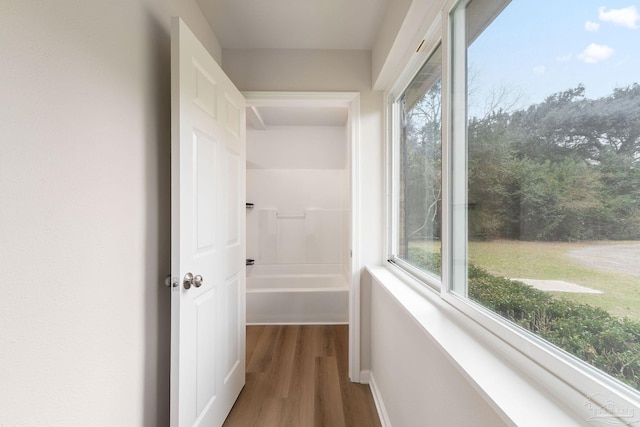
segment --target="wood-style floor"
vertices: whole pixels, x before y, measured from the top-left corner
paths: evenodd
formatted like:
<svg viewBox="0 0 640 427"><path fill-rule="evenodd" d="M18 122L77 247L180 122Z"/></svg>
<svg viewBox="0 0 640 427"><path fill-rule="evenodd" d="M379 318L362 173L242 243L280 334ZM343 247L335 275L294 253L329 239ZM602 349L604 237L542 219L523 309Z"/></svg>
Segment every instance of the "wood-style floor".
<svg viewBox="0 0 640 427"><path fill-rule="evenodd" d="M368 385L351 383L348 377L348 325L288 325L284 326L247 326L247 369L246 384L224 425L228 427L351 427L372 427L381 426Z"/></svg>

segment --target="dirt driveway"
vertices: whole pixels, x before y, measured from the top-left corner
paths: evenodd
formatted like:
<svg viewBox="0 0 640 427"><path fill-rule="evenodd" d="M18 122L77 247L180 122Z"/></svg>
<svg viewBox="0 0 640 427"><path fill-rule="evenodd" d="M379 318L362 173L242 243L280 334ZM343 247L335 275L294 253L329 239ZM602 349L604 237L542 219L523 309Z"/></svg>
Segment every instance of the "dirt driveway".
<svg viewBox="0 0 640 427"><path fill-rule="evenodd" d="M608 271L613 271L638 276L640 276L640 243L632 244L610 245L600 245L590 246L583 248L571 250L569 255L584 265L593 268Z"/></svg>

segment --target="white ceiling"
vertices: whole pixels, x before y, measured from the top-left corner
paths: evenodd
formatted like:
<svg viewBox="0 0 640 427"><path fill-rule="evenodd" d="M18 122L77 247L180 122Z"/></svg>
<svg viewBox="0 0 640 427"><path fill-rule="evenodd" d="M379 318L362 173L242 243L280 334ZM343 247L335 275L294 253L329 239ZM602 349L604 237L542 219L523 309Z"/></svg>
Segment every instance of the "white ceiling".
<svg viewBox="0 0 640 427"><path fill-rule="evenodd" d="M222 47L229 49L272 48L320 49L359 49L370 50L373 46L378 30L387 6L392 0L196 0L212 27Z"/></svg>
<svg viewBox="0 0 640 427"><path fill-rule="evenodd" d="M294 107L276 106L262 106L258 107L250 106L247 109L247 125L251 129L263 130L270 126L345 126L348 116L348 107L324 107L298 106Z"/></svg>
<svg viewBox="0 0 640 427"><path fill-rule="evenodd" d="M196 0L199 6L213 29L223 49L347 49L368 50L372 48L387 6L393 0ZM260 106L247 108L247 122L250 128L259 129L269 126L345 126L348 114L348 108Z"/></svg>

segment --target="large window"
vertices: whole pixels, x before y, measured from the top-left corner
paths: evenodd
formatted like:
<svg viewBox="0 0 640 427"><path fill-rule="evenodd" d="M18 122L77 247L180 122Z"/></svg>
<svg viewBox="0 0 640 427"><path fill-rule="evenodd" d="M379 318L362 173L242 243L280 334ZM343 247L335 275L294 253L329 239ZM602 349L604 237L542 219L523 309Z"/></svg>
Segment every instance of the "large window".
<svg viewBox="0 0 640 427"><path fill-rule="evenodd" d="M441 203L442 197L441 170L442 135L441 122L441 52L438 46L395 102L397 119L399 123L397 131L397 153L394 171L398 194L395 203L396 220L393 236L393 260L410 268L415 267L429 276L438 278L440 274Z"/></svg>
<svg viewBox="0 0 640 427"><path fill-rule="evenodd" d="M400 113L392 116L400 136L392 153L397 177L391 193L397 214L391 216L393 255L442 280L442 296L451 302L462 301L465 313L482 313L509 333L540 344L584 372L595 372L615 387L639 397L640 384L640 100L638 40L640 28L640 5L607 7L590 1L472 0L458 3L443 36L451 50L445 55L445 90L450 90L442 121L431 107L440 106L440 80L432 73L440 71L440 54L426 63L401 97L393 100ZM440 139L440 123L445 123L444 138Z"/></svg>

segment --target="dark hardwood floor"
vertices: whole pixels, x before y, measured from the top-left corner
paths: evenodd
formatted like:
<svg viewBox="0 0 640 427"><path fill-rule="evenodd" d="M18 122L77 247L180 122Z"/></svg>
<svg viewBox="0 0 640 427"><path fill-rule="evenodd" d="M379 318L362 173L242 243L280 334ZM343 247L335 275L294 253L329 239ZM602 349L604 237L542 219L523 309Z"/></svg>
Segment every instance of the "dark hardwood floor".
<svg viewBox="0 0 640 427"><path fill-rule="evenodd" d="M368 385L351 383L348 377L348 325L288 325L284 326L247 326L247 369L246 384L224 425L228 427L338 427L345 426L370 427L381 426Z"/></svg>

